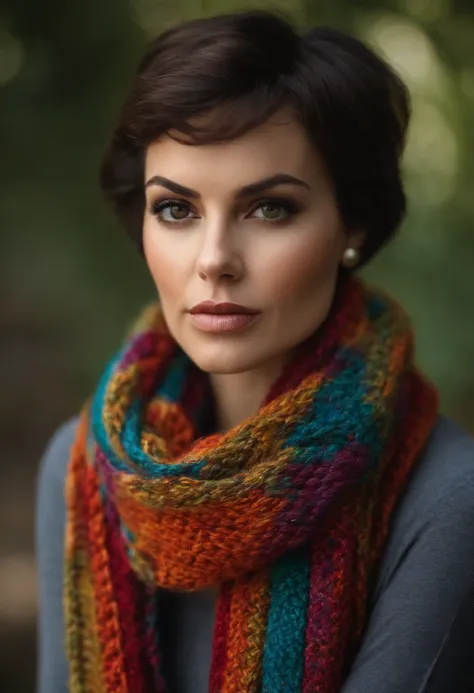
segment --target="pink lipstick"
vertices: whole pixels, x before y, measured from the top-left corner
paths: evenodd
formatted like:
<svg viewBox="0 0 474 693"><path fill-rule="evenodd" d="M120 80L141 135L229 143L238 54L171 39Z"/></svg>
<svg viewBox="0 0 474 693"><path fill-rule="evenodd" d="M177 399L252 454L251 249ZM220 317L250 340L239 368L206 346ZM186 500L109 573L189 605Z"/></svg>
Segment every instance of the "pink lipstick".
<svg viewBox="0 0 474 693"><path fill-rule="evenodd" d="M244 329L249 326L258 319L260 311L236 304L227 302L219 303L215 303L211 301L204 301L191 308L190 312L192 321L194 326L203 331L210 332L232 332Z"/></svg>

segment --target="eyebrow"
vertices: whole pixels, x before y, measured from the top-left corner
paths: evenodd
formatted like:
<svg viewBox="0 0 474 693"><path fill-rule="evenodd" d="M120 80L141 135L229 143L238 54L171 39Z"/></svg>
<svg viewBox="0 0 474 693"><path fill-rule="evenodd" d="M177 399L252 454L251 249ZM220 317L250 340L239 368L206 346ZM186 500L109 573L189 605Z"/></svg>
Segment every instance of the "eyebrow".
<svg viewBox="0 0 474 693"><path fill-rule="evenodd" d="M310 187L306 182L286 173L279 173L243 187L237 193L237 197L241 198L257 194L274 187L284 184L296 185L310 189ZM163 187L175 193L187 197L199 199L200 195L197 191L181 185L165 177L156 175L149 179L145 185L145 189L154 185Z"/></svg>

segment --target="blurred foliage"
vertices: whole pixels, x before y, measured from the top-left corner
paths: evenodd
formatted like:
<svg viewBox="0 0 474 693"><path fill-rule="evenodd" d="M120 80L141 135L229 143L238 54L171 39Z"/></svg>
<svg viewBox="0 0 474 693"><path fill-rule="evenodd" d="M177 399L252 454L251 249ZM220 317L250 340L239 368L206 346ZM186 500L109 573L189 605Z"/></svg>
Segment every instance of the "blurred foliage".
<svg viewBox="0 0 474 693"><path fill-rule="evenodd" d="M3 388L0 403L0 448L3 462L0 507L3 541L0 554L31 555L35 469L46 439L60 422L74 413L89 392L109 355L116 349L126 326L154 290L142 261L99 196L97 173L100 158L131 76L149 38L176 21L229 10L258 7L281 9L302 25L331 24L356 34L386 56L405 78L413 96L413 121L404 165L410 212L397 240L365 271L368 278L392 290L412 313L417 332L419 360L441 389L444 410L474 431L474 185L474 3L470 0L284 0L266 3L237 0L41 0L1 0L0 19L0 363ZM8 620L8 638L0 638L0 687L4 690L21 690L20 684L11 682L12 661L5 656L4 642L13 643L12 626ZM6 623L5 608L0 599L0 624Z"/></svg>

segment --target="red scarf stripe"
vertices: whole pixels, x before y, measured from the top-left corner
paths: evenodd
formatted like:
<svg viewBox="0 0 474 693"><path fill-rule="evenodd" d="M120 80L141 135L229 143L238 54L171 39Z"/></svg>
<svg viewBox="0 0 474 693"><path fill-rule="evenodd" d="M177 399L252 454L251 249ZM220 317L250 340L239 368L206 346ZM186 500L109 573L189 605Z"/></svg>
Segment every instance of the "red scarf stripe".
<svg viewBox="0 0 474 693"><path fill-rule="evenodd" d="M107 692L112 691L116 693L131 693L128 688L125 671L122 636L117 605L114 595L106 545L106 529L102 503L100 497L96 473L92 466L88 465L83 468L85 495L89 512L87 517L88 537L91 554L92 579L95 597L98 633L102 651L103 663L103 671Z"/></svg>
<svg viewBox="0 0 474 693"><path fill-rule="evenodd" d="M65 543L66 565L66 576L64 594L64 601L71 613L75 615L75 620L68 623L66 630L66 649L68 654L72 651L81 651L81 656L70 660L70 675L69 688L72 693L81 693L85 690L89 690L93 693L106 693L100 656L100 646L96 621L95 602L90 594L89 586L91 581L90 558L87 549L87 526L82 522L87 515L87 505L85 497L82 469L85 463L87 428L87 416L80 416L76 439L72 447L66 487L67 508L74 508L79 512L67 526Z"/></svg>
<svg viewBox="0 0 474 693"><path fill-rule="evenodd" d="M120 533L118 516L111 503L107 509L106 539L109 558L109 567L111 582L111 589L116 602L121 634L121 640L123 644L123 657L126 676L126 681L133 681L133 693L147 693L150 689L150 676L151 672L147 664L143 644L143 586L139 582L136 575L131 568Z"/></svg>
<svg viewBox="0 0 474 693"><path fill-rule="evenodd" d="M230 615L232 592L230 583L224 583L220 589L217 601L214 630L213 639L213 646L209 685L209 693L221 693L227 663L228 643L228 637L230 621Z"/></svg>
<svg viewBox="0 0 474 693"><path fill-rule="evenodd" d="M312 549L310 575L310 590L307 620L305 656L302 693L339 693L342 682L344 656L353 625L352 592L356 548L354 535L355 531L353 516L350 508L342 506L332 513L322 530L323 535L322 540L314 543Z"/></svg>

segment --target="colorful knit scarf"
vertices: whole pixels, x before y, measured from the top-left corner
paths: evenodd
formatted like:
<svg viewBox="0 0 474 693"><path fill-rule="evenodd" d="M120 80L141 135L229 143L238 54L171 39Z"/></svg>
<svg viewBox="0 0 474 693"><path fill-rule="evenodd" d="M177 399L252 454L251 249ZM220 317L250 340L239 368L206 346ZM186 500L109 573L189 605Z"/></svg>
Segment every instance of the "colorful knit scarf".
<svg viewBox="0 0 474 693"><path fill-rule="evenodd" d="M189 591L219 585L209 680L209 693L336 693L346 677L366 624L368 602L376 568L387 537L390 517L409 474L426 443L437 416L437 395L413 364L413 333L405 312L390 298L367 288L357 279L348 279L338 293L330 314L316 334L298 349L257 413L226 433L208 433L212 398L208 377L195 367L171 338L157 303L144 310L119 353L109 364L94 395L85 403L70 461L67 485L68 513L65 582L65 600L71 693L166 693L161 656L159 604L167 589Z"/></svg>

